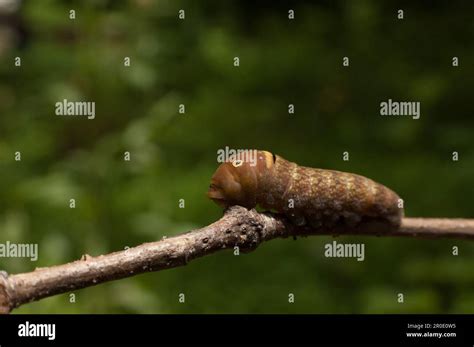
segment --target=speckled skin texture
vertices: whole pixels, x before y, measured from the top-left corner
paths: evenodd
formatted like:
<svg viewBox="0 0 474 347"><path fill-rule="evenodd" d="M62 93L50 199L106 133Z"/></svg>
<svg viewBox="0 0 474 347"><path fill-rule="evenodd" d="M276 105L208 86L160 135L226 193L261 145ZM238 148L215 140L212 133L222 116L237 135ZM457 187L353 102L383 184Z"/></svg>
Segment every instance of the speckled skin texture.
<svg viewBox="0 0 474 347"><path fill-rule="evenodd" d="M265 209L284 214L297 225L309 224L313 227L331 227L342 223L349 226L355 226L361 222L373 219L384 221L396 226L400 225L403 214L403 209L398 207L399 199L398 195L388 188L368 178L354 174L331 170L318 169L300 166L281 157L265 151L257 151L257 166L252 166L245 162L241 165L236 167L232 161L221 165L212 178L208 196L222 206L239 205L250 208L258 205Z"/></svg>

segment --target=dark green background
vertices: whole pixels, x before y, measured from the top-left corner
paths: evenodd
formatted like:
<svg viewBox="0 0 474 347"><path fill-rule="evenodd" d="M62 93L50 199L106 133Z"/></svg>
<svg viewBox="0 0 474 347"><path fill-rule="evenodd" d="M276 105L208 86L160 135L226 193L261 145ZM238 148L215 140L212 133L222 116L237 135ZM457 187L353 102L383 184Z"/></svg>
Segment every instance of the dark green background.
<svg viewBox="0 0 474 347"><path fill-rule="evenodd" d="M39 262L33 263L26 259L0 259L0 268L14 274L74 260L83 254L100 255L209 224L221 216L222 210L206 198L205 193L216 164L216 150L226 147L267 149L302 165L348 171L368 176L396 190L405 200L407 215L430 217L474 217L473 70L473 1L380 2L374 1L271 2L267 1L103 1L25 1L18 12L0 17L3 49L0 53L0 241L39 243ZM330 236L289 240L277 240L264 244L253 253L236 256L229 250L194 261L185 267L139 276L76 292L76 304L69 303L68 293L23 306L16 313L277 313L474 312L474 245L468 241L351 237L338 237L337 242L365 242L365 260L324 258L324 244L334 241ZM96 120L55 116L54 104L64 99L96 102ZM379 116L379 103L388 99L421 102L421 118ZM186 10L186 21L177 20L178 9ZM13 58L22 56L22 68L14 68ZM123 162L123 151L131 151L132 162ZM296 20L287 20L288 9L295 9ZM22 162L14 162L14 151L22 151ZM295 115L287 114L288 103L295 103ZM451 67L452 56L459 57L460 67ZM177 114L180 103L186 104L186 115ZM350 162L342 161L342 151L350 151ZM186 293L186 304L178 303L178 293ZM123 67L124 56L131 57L131 68ZM342 67L343 56L350 57L350 68ZM69 209L69 198L77 199L77 208ZM405 294L405 304L397 303L397 293ZM186 200L186 209L177 208L180 197ZM76 20L69 20L69 9L76 9ZM240 56L240 68L233 67L233 57ZM295 293L295 304L288 304L288 293ZM396 19L399 8L404 10L405 20ZM452 162L452 151L459 151L459 161ZM452 246L459 246L459 257L452 256Z"/></svg>

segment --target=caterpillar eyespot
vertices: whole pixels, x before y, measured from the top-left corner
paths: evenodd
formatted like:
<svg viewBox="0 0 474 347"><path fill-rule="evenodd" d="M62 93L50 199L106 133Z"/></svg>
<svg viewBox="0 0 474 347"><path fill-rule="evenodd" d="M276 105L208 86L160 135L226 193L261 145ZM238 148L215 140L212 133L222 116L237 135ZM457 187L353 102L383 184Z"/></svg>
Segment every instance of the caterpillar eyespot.
<svg viewBox="0 0 474 347"><path fill-rule="evenodd" d="M240 159L239 159L232 161L232 165L235 167L239 167L243 165L244 161Z"/></svg>
<svg viewBox="0 0 474 347"><path fill-rule="evenodd" d="M224 207L239 205L249 208L253 208L258 205L265 209L276 211L287 216L298 225L309 224L314 227L328 227L335 226L340 223L354 227L362 221L373 219L385 221L394 226L399 226L403 215L403 208L399 204L399 196L388 188L368 178L350 173L299 166L279 156L266 151L258 151L256 165L241 159L221 164L212 177L210 186L207 195L211 200Z"/></svg>

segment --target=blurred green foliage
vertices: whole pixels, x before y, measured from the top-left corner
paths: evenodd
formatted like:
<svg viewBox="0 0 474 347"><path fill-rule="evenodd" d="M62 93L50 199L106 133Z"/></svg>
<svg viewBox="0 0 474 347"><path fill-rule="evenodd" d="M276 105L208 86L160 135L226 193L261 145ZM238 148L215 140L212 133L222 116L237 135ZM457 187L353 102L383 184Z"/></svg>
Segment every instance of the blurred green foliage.
<svg viewBox="0 0 474 347"><path fill-rule="evenodd" d="M0 259L0 267L11 274L75 260L83 254L100 255L209 224L221 216L222 211L204 196L216 164L216 151L223 147L268 149L302 165L360 173L390 186L406 200L406 215L433 217L473 217L474 165L472 92L474 77L472 1L429 2L331 1L312 2L139 0L121 1L29 1L24 1L14 17L17 41L0 54L0 241L39 243L39 259L35 264L27 259ZM365 242L366 260L324 258L324 246L332 237L269 241L250 254L235 256L229 250L194 261L185 267L143 275L75 292L76 303L69 303L69 293L20 307L17 313L278 313L349 313L474 312L474 245L468 241L349 237L337 237L338 242ZM64 99L96 102L96 119L57 117L53 104ZM388 99L421 102L421 118L379 116L379 103ZM397 293L405 293L405 304L396 303ZM405 20L397 20L397 9L404 8ZM15 151L22 151L22 162L13 161ZM186 20L178 20L178 10L186 9ZM459 57L460 67L451 67L452 56ZM123 161L123 151L131 151L131 162ZM350 151L350 162L342 161L342 151ZM178 293L186 293L186 304L178 303ZM21 69L13 66L16 55L22 58ZM350 68L342 67L343 56L350 57ZM289 9L295 9L295 21L287 20ZM69 209L69 198L77 199L77 208ZM451 161L452 151L459 151L459 162ZM294 103L296 114L288 115L287 106ZM76 9L76 20L69 20L69 9ZM288 304L288 293L295 293L295 304ZM131 57L131 67L123 67L124 57ZM180 197L187 201L184 209L177 208ZM233 67L233 57L240 57L240 68ZM177 113L181 103L187 107L184 115ZM459 257L451 254L454 245L459 246Z"/></svg>

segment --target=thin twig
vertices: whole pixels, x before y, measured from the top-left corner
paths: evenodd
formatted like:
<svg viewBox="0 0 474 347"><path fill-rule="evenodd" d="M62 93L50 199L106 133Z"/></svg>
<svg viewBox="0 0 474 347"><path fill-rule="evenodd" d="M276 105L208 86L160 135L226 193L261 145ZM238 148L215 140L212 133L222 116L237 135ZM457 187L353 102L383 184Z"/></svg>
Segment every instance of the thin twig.
<svg viewBox="0 0 474 347"><path fill-rule="evenodd" d="M455 238L474 239L474 219L441 219L405 218L400 228L393 228L382 222L369 222L354 228L340 227L329 229L311 229L307 227L297 227L288 222L283 216L263 213L235 206L226 211L222 218L211 225L183 234L156 242L147 243L125 250L95 257L86 255L80 260L62 265L36 269L32 272L12 275L0 271L0 313L8 313L13 309L32 301L114 280L133 276L141 273L162 270L185 265L192 260L223 249L239 247L241 251L248 252L254 250L260 243L277 238L283 238L295 236L324 235L353 235L398 236L434 238Z"/></svg>

